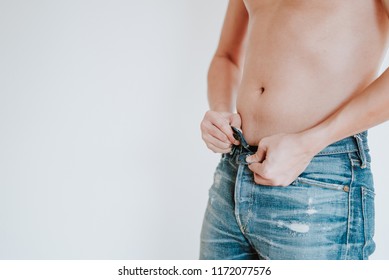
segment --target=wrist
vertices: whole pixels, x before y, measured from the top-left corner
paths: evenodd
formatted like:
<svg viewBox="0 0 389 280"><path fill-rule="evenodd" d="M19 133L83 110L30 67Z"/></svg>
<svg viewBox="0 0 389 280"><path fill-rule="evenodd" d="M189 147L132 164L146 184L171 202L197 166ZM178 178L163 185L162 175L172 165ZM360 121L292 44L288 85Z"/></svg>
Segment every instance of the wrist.
<svg viewBox="0 0 389 280"><path fill-rule="evenodd" d="M216 105L210 106L210 110L213 111L218 112L222 113L220 112L225 112L232 113L232 108L231 108L232 106L225 104L218 104Z"/></svg>
<svg viewBox="0 0 389 280"><path fill-rule="evenodd" d="M321 151L326 147L332 143L331 136L330 132L324 127L318 126L298 133L302 144L305 148L307 152L308 153L313 156L317 154Z"/></svg>

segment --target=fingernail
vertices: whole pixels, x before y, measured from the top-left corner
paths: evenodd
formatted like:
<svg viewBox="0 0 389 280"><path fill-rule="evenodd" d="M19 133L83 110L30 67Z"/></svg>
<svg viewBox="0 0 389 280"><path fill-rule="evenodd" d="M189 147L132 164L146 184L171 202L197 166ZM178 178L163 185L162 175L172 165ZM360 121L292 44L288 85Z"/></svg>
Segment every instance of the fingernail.
<svg viewBox="0 0 389 280"><path fill-rule="evenodd" d="M252 156L247 156L246 159L246 163L249 165L255 163L260 163L260 161L258 161L255 157L255 155L250 155Z"/></svg>

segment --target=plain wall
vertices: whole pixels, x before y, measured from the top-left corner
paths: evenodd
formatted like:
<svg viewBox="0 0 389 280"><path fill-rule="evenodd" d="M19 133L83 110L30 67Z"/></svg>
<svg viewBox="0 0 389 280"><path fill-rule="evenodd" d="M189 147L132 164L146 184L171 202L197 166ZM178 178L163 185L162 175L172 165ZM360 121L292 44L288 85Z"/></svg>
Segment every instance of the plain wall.
<svg viewBox="0 0 389 280"><path fill-rule="evenodd" d="M207 150L201 139L199 125L207 106L206 91L206 76L208 65L216 47L226 7L227 0L209 1L205 0L133 1L118 0L94 1L90 0L54 1L0 0L0 259L198 259L200 229L215 166L219 156ZM385 124L371 130L370 137L377 192L376 251L372 258L389 260L389 242L385 237L389 224L386 218L389 174L386 170L385 158L389 156L388 138L389 126Z"/></svg>

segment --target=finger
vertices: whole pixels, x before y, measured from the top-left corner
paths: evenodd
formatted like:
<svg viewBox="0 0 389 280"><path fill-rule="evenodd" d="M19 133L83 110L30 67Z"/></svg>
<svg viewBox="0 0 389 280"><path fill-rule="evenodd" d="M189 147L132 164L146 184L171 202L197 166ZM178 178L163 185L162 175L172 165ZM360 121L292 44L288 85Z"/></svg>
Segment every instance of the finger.
<svg viewBox="0 0 389 280"><path fill-rule="evenodd" d="M272 181L272 175L271 168L266 160L262 162L255 162L248 165L248 167L253 173L257 175L261 178L265 180Z"/></svg>
<svg viewBox="0 0 389 280"><path fill-rule="evenodd" d="M232 126L240 130L241 130L241 119L239 114L233 114L230 119L230 126ZM234 138L236 142L235 145L238 145L239 143L239 141L235 139L235 136ZM233 137L233 134L232 135Z"/></svg>
<svg viewBox="0 0 389 280"><path fill-rule="evenodd" d="M231 127L231 124L228 129L228 133L226 135L229 140L230 141L235 145L239 145L240 143L240 141L234 137L234 132ZM238 128L237 126L236 128Z"/></svg>
<svg viewBox="0 0 389 280"><path fill-rule="evenodd" d="M256 184L265 185L263 186L284 187L289 186L291 182L286 181L281 178L266 178L259 174L255 173L254 174L254 180Z"/></svg>
<svg viewBox="0 0 389 280"><path fill-rule="evenodd" d="M208 134L217 139L221 141L226 143L231 144L231 142L225 134L216 126L209 122L208 122L204 124L203 125L203 130L204 130L203 134L204 136Z"/></svg>
<svg viewBox="0 0 389 280"><path fill-rule="evenodd" d="M241 119L239 114L233 114L230 119L230 125L239 129L241 129Z"/></svg>
<svg viewBox="0 0 389 280"><path fill-rule="evenodd" d="M248 164L248 168L255 174L258 174L259 175L262 169L262 163L256 162L252 162Z"/></svg>
<svg viewBox="0 0 389 280"><path fill-rule="evenodd" d="M211 150L216 153L229 153L231 150L231 148L225 149L220 148L210 143L207 143L207 147Z"/></svg>
<svg viewBox="0 0 389 280"><path fill-rule="evenodd" d="M231 148L231 144L230 143L226 143L219 140L220 139L215 138L210 135L204 135L203 139L205 143L207 143L211 144L219 149L226 150Z"/></svg>
<svg viewBox="0 0 389 280"><path fill-rule="evenodd" d="M224 120L216 120L214 124L215 126L225 134L230 142L236 145L240 144L238 143L240 142L236 140L233 135L233 131L229 122Z"/></svg>
<svg viewBox="0 0 389 280"><path fill-rule="evenodd" d="M267 175L264 171L265 169L265 165L262 163L251 163L253 164L249 164L248 168L252 171L254 176L254 180L256 184L265 185L269 185L269 186L273 185L272 179L266 176Z"/></svg>
<svg viewBox="0 0 389 280"><path fill-rule="evenodd" d="M263 177L260 175L262 170L262 164L257 162L255 163L249 164L248 168L253 172L254 178L255 183L259 184L263 184L265 185L267 184L269 180L268 179Z"/></svg>
<svg viewBox="0 0 389 280"><path fill-rule="evenodd" d="M246 162L250 164L249 165L252 163L261 163L265 160L266 156L266 150L262 147L259 146L257 152L253 155L246 157Z"/></svg>
<svg viewBox="0 0 389 280"><path fill-rule="evenodd" d="M258 184L270 186L286 186L290 184L286 184L280 176L281 174L276 175L269 166L268 161L264 161L263 163L254 163L249 165L248 167L254 174L254 180L256 184Z"/></svg>
<svg viewBox="0 0 389 280"><path fill-rule="evenodd" d="M250 165L254 164L255 163L261 163L261 161L256 152L255 154L246 157L246 162Z"/></svg>
<svg viewBox="0 0 389 280"><path fill-rule="evenodd" d="M256 184L266 186L273 186L273 184L271 180L261 177L259 174L254 173L254 180Z"/></svg>

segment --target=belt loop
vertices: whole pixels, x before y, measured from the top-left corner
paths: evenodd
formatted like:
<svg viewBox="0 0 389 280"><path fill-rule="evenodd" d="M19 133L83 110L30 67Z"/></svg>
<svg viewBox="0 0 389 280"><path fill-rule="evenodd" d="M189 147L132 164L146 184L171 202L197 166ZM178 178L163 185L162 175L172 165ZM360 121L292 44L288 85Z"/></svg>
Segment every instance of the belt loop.
<svg viewBox="0 0 389 280"><path fill-rule="evenodd" d="M354 137L356 140L357 145L358 149L358 153L361 161L361 168L366 168L367 166L367 162L366 155L363 143L363 141L362 136L361 138L362 133L357 133L359 134L355 134Z"/></svg>

